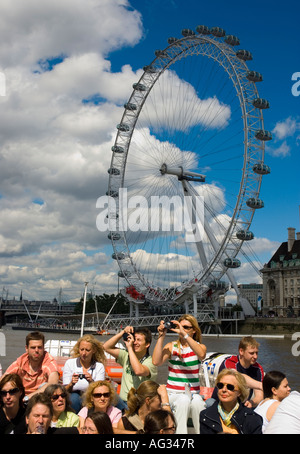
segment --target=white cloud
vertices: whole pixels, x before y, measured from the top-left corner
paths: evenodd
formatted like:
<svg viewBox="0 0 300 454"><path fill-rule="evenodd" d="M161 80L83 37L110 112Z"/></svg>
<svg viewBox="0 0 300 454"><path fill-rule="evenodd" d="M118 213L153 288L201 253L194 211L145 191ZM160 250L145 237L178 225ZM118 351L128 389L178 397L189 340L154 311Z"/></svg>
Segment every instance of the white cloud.
<svg viewBox="0 0 300 454"><path fill-rule="evenodd" d="M126 46L134 46L142 37L141 15L130 6L128 0L47 0L40 2L33 0L12 2L4 0L0 5L0 63L6 78L6 97L1 97L0 122L1 147L0 152L0 251L1 261L0 276L2 284L9 289L9 297L19 296L22 288L24 298L53 298L61 286L67 297L73 298L81 294L84 280L101 283L100 275L111 261L111 249L106 233L100 233L96 228L96 199L107 191L109 169L112 154L111 148L123 110L122 104L126 101L139 74L134 72L129 65L123 66L119 72L112 72L108 53ZM116 283L107 278L103 287L98 291L116 291ZM110 268L116 279L117 264L113 262ZM60 57L52 66L51 58Z"/></svg>
<svg viewBox="0 0 300 454"><path fill-rule="evenodd" d="M276 135L275 136L278 140L282 140L290 136L294 135L296 129L300 127L299 126L296 121L296 120L290 117L285 120L280 122L277 122L272 132Z"/></svg>

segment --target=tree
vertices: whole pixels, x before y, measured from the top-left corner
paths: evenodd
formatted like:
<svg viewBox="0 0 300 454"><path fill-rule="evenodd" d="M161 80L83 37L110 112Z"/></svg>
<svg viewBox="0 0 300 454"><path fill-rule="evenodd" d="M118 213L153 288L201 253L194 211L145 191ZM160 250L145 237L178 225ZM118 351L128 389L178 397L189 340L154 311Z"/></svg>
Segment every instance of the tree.
<svg viewBox="0 0 300 454"><path fill-rule="evenodd" d="M108 313L115 302L117 297L119 298L113 309L111 314L129 314L129 306L128 302L124 296L120 294L115 295L115 294L108 295L107 293L102 295L95 295L95 297L89 297L86 302L86 313L92 313L96 312L96 303L98 312ZM82 314L83 304L83 297L80 301L75 308L74 313L78 314Z"/></svg>

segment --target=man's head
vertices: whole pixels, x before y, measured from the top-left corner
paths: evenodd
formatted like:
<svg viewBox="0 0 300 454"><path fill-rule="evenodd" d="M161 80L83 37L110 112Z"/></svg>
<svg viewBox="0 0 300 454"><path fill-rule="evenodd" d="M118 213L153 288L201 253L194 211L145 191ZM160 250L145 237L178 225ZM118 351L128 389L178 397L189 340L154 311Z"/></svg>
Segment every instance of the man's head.
<svg viewBox="0 0 300 454"><path fill-rule="evenodd" d="M134 349L135 353L146 354L150 353L149 352L149 348L151 344L152 340L152 335L151 331L147 328L139 327L141 328L135 328L134 337Z"/></svg>
<svg viewBox="0 0 300 454"><path fill-rule="evenodd" d="M32 332L26 336L26 353L28 354L30 362L37 363L38 363L43 359L44 353L44 347L45 339L43 334L39 332Z"/></svg>
<svg viewBox="0 0 300 454"><path fill-rule="evenodd" d="M247 368L256 363L257 362L259 345L261 345L251 336L247 336L243 338L242 338L239 345L239 355L242 366Z"/></svg>
<svg viewBox="0 0 300 454"><path fill-rule="evenodd" d="M29 399L28 404L26 410L25 416L27 427L27 433L30 434L38 433L38 428L42 428L42 433L46 433L50 425L53 414L53 410L52 405L50 398L43 393L39 393L34 395Z"/></svg>

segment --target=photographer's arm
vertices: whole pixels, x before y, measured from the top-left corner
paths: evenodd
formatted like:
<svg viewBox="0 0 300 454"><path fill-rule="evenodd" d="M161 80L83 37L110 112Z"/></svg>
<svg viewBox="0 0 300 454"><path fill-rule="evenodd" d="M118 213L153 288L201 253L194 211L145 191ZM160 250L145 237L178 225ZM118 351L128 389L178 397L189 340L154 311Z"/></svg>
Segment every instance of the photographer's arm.
<svg viewBox="0 0 300 454"><path fill-rule="evenodd" d="M159 336L153 351L152 358L153 364L156 366L161 366L170 356L172 343L168 343L164 348L163 345L164 341L167 330L164 327L164 322L161 322L159 326L158 327Z"/></svg>
<svg viewBox="0 0 300 454"><path fill-rule="evenodd" d="M133 347L133 341L129 340L128 342L125 342L127 349L129 357L129 359L132 369L135 374L135 375L140 376L146 377L150 375L150 371L148 367L140 362L135 353Z"/></svg>
<svg viewBox="0 0 300 454"><path fill-rule="evenodd" d="M106 352L111 355L112 355L116 360L119 354L119 349L116 345L122 338L124 333L132 333L134 329L130 326L126 326L125 328L108 340L103 344L103 347Z"/></svg>
<svg viewBox="0 0 300 454"><path fill-rule="evenodd" d="M190 336L189 335L186 339L185 337L186 342L202 362L205 359L206 355L207 348L206 347L204 344L201 344L196 341Z"/></svg>

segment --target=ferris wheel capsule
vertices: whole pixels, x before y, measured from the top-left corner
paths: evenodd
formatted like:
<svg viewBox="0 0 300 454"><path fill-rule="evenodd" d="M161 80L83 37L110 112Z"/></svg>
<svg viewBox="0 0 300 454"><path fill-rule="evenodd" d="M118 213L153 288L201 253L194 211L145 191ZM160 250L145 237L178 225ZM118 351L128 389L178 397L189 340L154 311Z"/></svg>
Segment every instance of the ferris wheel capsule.
<svg viewBox="0 0 300 454"><path fill-rule="evenodd" d="M240 44L240 42L239 38L233 35L227 35L224 40L226 43L232 46L235 46Z"/></svg>
<svg viewBox="0 0 300 454"><path fill-rule="evenodd" d="M213 36L220 37L224 37L226 35L225 30L219 27L214 27L212 28L211 29L211 33Z"/></svg>
<svg viewBox="0 0 300 454"><path fill-rule="evenodd" d="M124 151L124 147L117 145L115 145L111 147L112 152L116 153L120 153L120 154L124 153L125 149Z"/></svg>
<svg viewBox="0 0 300 454"><path fill-rule="evenodd" d="M268 109L270 107L270 103L266 99L260 98L255 98L252 103L254 107L261 109Z"/></svg>
<svg viewBox="0 0 300 454"><path fill-rule="evenodd" d="M125 254L121 252L117 253L113 253L112 255L112 258L115 260L123 260L125 258Z"/></svg>
<svg viewBox="0 0 300 454"><path fill-rule="evenodd" d="M204 35L208 35L212 33L211 32L210 28L204 25L198 25L196 28L197 33Z"/></svg>
<svg viewBox="0 0 300 454"><path fill-rule="evenodd" d="M247 79L252 82L261 82L263 79L263 77L261 73L254 71L247 71L246 76Z"/></svg>
<svg viewBox="0 0 300 454"><path fill-rule="evenodd" d="M256 130L255 137L258 139L262 141L267 141L272 140L272 133L270 131L264 130L258 130L257 132Z"/></svg>
<svg viewBox="0 0 300 454"><path fill-rule="evenodd" d="M271 170L269 166L263 163L256 163L255 165L254 163L253 170L254 172L261 175L265 175L270 174Z"/></svg>
<svg viewBox="0 0 300 454"><path fill-rule="evenodd" d="M239 268L241 265L241 263L239 259L235 258L226 258L223 263L224 263L224 266L228 268Z"/></svg>
<svg viewBox="0 0 300 454"><path fill-rule="evenodd" d="M112 240L117 241L121 238L121 235L117 232L110 232L108 235L108 239Z"/></svg>
<svg viewBox="0 0 300 454"><path fill-rule="evenodd" d="M195 32L193 30L189 29L183 29L182 32L181 32L184 37L193 36L195 35Z"/></svg>
<svg viewBox="0 0 300 454"><path fill-rule="evenodd" d="M264 207L264 203L261 199L257 198L250 198L246 201L246 205L251 208L255 209L259 209Z"/></svg>
<svg viewBox="0 0 300 454"><path fill-rule="evenodd" d="M238 239L247 241L252 240L254 239L254 235L253 232L249 231L246 231L242 229L237 231L236 235Z"/></svg>
<svg viewBox="0 0 300 454"><path fill-rule="evenodd" d="M241 50L243 49L239 50L236 53L237 58L238 58L244 61L249 61L253 59L251 52L250 52L246 50Z"/></svg>

